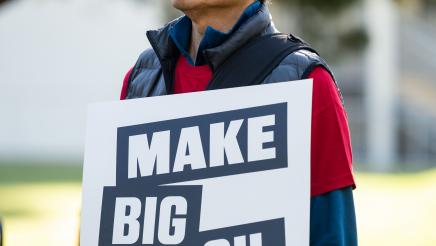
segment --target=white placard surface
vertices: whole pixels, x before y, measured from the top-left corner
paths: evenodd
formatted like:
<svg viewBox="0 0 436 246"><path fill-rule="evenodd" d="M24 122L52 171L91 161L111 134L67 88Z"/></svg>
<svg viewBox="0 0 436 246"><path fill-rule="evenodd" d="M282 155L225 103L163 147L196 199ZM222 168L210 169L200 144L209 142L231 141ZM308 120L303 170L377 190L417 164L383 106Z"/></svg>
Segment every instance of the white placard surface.
<svg viewBox="0 0 436 246"><path fill-rule="evenodd" d="M272 246L309 245L310 191L310 143L312 92L312 80L295 81L254 86L95 104L89 106L84 164L83 189L83 203L81 221L80 246L139 245L230 246Z"/></svg>

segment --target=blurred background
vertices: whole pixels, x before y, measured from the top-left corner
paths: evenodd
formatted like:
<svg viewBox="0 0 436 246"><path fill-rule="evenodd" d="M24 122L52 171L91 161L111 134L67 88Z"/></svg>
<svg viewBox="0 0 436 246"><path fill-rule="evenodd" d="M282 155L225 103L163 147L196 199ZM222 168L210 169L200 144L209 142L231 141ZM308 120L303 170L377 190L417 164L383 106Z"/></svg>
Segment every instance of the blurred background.
<svg viewBox="0 0 436 246"><path fill-rule="evenodd" d="M135 62L140 52L150 46L145 36L145 30L157 28L181 14L171 8L169 1L153 0L0 0L0 216L4 225L6 246L27 245L77 245L81 192L82 163L87 104L118 99L124 75ZM272 0L270 7L277 27L282 31L301 36L315 47L333 68L343 92L350 123L358 188L355 193L360 245L436 245L436 27L436 0Z"/></svg>

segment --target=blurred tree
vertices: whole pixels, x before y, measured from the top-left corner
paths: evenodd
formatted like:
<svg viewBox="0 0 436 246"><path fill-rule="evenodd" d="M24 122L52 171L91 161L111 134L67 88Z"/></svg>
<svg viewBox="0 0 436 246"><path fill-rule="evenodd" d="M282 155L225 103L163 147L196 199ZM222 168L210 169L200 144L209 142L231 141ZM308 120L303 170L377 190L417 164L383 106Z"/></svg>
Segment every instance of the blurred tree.
<svg viewBox="0 0 436 246"><path fill-rule="evenodd" d="M333 13L340 11L344 8L359 1L360 0L331 0L327 1L323 0L270 0L270 2L273 1L281 2L292 5L302 7L302 8L309 7L314 7L328 12Z"/></svg>
<svg viewBox="0 0 436 246"><path fill-rule="evenodd" d="M2 5L4 3L10 1L8 0L0 0L0 5Z"/></svg>
<svg viewBox="0 0 436 246"><path fill-rule="evenodd" d="M296 16L297 24L300 30L288 30L295 31L301 35L316 48L319 49L324 56L331 59L335 59L344 54L359 52L366 46L368 39L363 23L363 18L361 8L362 0L331 0L327 1L323 0L268 0L272 4L278 4L290 9L297 10L293 12Z"/></svg>

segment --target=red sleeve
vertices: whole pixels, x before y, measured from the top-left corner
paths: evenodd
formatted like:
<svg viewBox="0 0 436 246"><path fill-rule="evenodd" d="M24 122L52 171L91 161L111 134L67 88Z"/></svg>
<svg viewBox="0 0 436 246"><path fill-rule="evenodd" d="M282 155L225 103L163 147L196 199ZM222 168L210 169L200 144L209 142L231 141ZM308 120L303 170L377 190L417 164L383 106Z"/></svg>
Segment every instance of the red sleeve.
<svg viewBox="0 0 436 246"><path fill-rule="evenodd" d="M352 151L347 116L341 101L338 90L331 75L322 67L316 67L309 77L313 79L312 121L311 150L311 196L317 196L335 190L351 186L355 187L355 184L352 171Z"/></svg>
<svg viewBox="0 0 436 246"><path fill-rule="evenodd" d="M133 69L132 67L127 73L124 78L121 92L120 96L120 100L125 100L127 95L127 91L129 79Z"/></svg>

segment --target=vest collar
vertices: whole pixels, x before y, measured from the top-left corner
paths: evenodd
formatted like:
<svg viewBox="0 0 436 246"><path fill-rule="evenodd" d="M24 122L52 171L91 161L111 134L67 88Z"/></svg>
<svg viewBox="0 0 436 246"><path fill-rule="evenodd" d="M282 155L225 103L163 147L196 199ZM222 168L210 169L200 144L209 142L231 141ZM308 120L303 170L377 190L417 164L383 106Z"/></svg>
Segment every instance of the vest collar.
<svg viewBox="0 0 436 246"><path fill-rule="evenodd" d="M196 59L194 62L191 58L188 51L189 49L191 36L192 26L192 22L186 15L178 22L170 28L170 36L177 47L184 57L188 60L191 65L195 65L197 66L206 64L205 58L203 54L203 50L214 48L222 44L250 18L258 12L262 5L260 1L256 0L250 5L245 9L234 26L227 32L222 32L213 28L209 26L205 29L204 36L199 45L198 50L198 54Z"/></svg>
<svg viewBox="0 0 436 246"><path fill-rule="evenodd" d="M248 19L221 44L219 46L212 48L203 50L203 54L207 62L211 67L213 71L222 64L226 59L230 55L250 40L258 36L265 34L277 32L271 19L271 16L267 6L263 3L259 10L252 16ZM170 36L170 31L183 17L181 17L169 23L161 29L148 31L147 36L152 46L162 65L170 63L171 68L181 53Z"/></svg>

